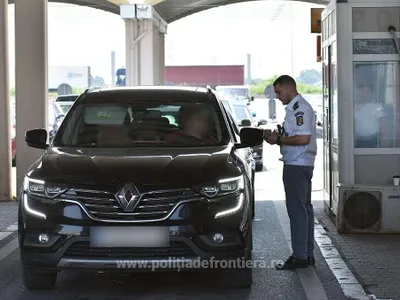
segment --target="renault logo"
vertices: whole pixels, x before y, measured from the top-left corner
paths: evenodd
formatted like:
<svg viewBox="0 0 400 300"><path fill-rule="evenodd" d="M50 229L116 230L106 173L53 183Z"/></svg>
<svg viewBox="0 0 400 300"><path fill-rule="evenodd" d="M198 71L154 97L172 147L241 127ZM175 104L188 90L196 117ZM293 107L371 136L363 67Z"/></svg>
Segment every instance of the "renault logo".
<svg viewBox="0 0 400 300"><path fill-rule="evenodd" d="M127 183L129 184L125 184L117 194L117 199L124 211L133 211L136 206L138 203L140 198L140 194L138 190L134 184L132 183Z"/></svg>

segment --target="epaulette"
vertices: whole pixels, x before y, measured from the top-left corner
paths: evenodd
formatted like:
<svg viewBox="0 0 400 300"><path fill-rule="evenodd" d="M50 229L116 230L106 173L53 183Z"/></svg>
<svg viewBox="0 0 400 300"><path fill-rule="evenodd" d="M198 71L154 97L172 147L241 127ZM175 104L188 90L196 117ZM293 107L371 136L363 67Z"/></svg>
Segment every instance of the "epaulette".
<svg viewBox="0 0 400 300"><path fill-rule="evenodd" d="M293 105L293 109L296 110L299 108L299 103L297 102Z"/></svg>

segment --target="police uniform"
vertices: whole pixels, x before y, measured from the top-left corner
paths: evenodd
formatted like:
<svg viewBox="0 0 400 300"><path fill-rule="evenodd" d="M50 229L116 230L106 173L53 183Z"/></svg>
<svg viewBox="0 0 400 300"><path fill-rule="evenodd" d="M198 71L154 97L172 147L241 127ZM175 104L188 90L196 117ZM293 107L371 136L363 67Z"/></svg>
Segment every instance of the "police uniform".
<svg viewBox="0 0 400 300"><path fill-rule="evenodd" d="M383 108L379 103L372 102L366 103L357 103L355 106L355 148L375 148L379 146L379 142L380 120L385 117L385 114Z"/></svg>
<svg viewBox="0 0 400 300"><path fill-rule="evenodd" d="M314 214L313 207L311 203L311 181L313 174L314 164L317 151L316 138L316 120L314 111L311 105L299 94L286 107L286 114L282 128L281 135L285 137L300 135L311 135L310 144L297 146L283 145L280 146L282 156L281 160L284 162L283 179L286 197L286 205L288 213L290 219L293 256L298 259L314 258Z"/></svg>

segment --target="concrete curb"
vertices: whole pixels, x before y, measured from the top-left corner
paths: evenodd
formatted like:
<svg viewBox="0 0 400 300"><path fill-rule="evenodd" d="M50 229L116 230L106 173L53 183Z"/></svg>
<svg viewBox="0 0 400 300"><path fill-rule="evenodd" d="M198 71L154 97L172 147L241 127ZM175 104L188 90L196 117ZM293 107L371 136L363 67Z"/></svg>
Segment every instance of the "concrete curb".
<svg viewBox="0 0 400 300"><path fill-rule="evenodd" d="M329 267L332 273L333 273L341 287L345 295L348 299L355 300L394 300L392 299L379 299L374 295L366 293L361 285L340 255L339 253L324 229L317 219L315 219L315 241L319 247L323 256Z"/></svg>

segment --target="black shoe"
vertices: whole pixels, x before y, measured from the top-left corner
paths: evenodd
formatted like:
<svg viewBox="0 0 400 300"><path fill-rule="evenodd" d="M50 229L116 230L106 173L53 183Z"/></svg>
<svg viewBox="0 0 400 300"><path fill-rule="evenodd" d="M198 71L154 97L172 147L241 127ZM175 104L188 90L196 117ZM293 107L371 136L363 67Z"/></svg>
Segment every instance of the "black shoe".
<svg viewBox="0 0 400 300"><path fill-rule="evenodd" d="M281 264L276 265L276 269L281 270L286 270L300 268L307 268L308 266L308 260L306 259L303 260L295 258L296 257L290 256L286 262L283 265Z"/></svg>
<svg viewBox="0 0 400 300"><path fill-rule="evenodd" d="M311 266L315 265L315 258L313 257L308 257L307 262L309 263L307 264Z"/></svg>

